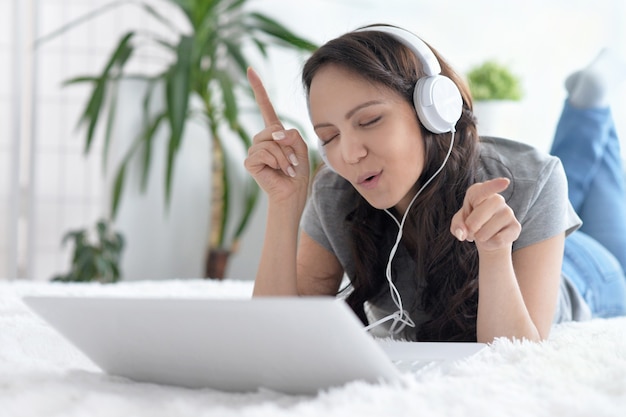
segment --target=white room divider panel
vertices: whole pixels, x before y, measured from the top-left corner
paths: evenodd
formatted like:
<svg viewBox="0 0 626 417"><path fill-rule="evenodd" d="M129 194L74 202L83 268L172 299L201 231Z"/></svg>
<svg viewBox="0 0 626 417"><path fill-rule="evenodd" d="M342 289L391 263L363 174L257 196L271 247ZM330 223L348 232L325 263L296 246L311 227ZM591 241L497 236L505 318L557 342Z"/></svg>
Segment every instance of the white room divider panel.
<svg viewBox="0 0 626 417"><path fill-rule="evenodd" d="M17 253L16 248L18 200L16 195L18 187L19 138L20 102L20 86L19 79L21 60L19 56L19 50L16 46L19 38L19 31L15 22L19 20L18 0L0 0L0 279L11 279L17 275Z"/></svg>

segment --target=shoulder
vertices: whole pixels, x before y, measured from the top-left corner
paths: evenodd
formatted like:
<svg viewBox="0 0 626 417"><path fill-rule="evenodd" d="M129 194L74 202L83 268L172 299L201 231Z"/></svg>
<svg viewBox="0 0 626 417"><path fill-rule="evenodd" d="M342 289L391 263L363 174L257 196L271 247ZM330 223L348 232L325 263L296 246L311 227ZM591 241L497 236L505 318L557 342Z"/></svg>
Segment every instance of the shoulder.
<svg viewBox="0 0 626 417"><path fill-rule="evenodd" d="M320 190L338 190L338 191L350 189L352 187L350 183L326 165L322 165L316 173L313 180L313 188Z"/></svg>
<svg viewBox="0 0 626 417"><path fill-rule="evenodd" d="M481 137L480 146L480 166L479 179L484 180L500 176L513 176L515 180L536 182L538 173L547 170L551 170L560 165L560 162L558 158L541 151L527 144L507 139L492 137Z"/></svg>
<svg viewBox="0 0 626 417"><path fill-rule="evenodd" d="M355 195L355 191L353 187L348 181L326 166L322 166L316 174L313 181L311 197L312 202L317 205L333 211L349 211L353 210L356 202Z"/></svg>
<svg viewBox="0 0 626 417"><path fill-rule="evenodd" d="M505 198L513 203L522 204L527 203L531 205L541 192L560 190L560 197L567 198L567 180L560 160L556 157L541 151L527 144L507 139L491 137L482 137L480 144L480 158L478 176L478 181L485 181L489 179L500 177L508 177L511 181L509 188L502 193Z"/></svg>
<svg viewBox="0 0 626 417"><path fill-rule="evenodd" d="M568 196L566 175L560 160L527 144L500 138L487 137L481 139L480 162L478 176L479 182L502 176L511 179L511 184L502 194L522 225L522 233L514 246L514 250L550 237L563 231L568 233L580 225L580 221L571 207Z"/></svg>
<svg viewBox="0 0 626 417"><path fill-rule="evenodd" d="M311 193L307 201L301 222L302 230L308 234L312 239L332 253L338 258L345 271L350 275L353 271L350 248L351 244L350 229L347 225L349 215L356 208L358 197L355 190L349 182L327 167L321 167L314 178Z"/></svg>
<svg viewBox="0 0 626 417"><path fill-rule="evenodd" d="M322 234L326 235L336 233L337 229L342 229L348 215L355 209L358 199L355 190L349 182L327 167L323 165L315 175L312 186L311 192L306 205L301 224L307 232L319 241Z"/></svg>

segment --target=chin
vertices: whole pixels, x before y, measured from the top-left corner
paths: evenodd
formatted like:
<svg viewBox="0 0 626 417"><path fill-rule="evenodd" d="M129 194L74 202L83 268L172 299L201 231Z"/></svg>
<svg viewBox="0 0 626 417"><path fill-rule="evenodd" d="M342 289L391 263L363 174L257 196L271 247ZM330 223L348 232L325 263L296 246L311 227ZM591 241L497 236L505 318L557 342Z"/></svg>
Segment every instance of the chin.
<svg viewBox="0 0 626 417"><path fill-rule="evenodd" d="M363 196L366 201L374 208L378 209L379 210L392 209L398 203L391 203L388 201L384 201L380 199L376 199L368 198L365 196Z"/></svg>

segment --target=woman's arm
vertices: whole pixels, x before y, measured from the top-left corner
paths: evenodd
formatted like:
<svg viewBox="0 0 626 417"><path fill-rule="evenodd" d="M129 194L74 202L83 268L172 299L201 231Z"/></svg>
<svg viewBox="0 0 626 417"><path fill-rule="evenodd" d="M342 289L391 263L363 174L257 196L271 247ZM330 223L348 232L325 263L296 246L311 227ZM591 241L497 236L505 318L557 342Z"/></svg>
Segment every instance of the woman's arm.
<svg viewBox="0 0 626 417"><path fill-rule="evenodd" d="M287 211L286 216L280 215L284 210L277 209L275 214L270 206L268 217L266 232L261 259L255 282L253 295L326 295L333 296L337 294L343 275L343 269L336 256L311 238L307 233L302 230L296 255L296 237L298 225L298 221L288 219L291 212Z"/></svg>
<svg viewBox="0 0 626 417"><path fill-rule="evenodd" d="M299 224L306 201L309 183L309 165L307 145L295 129L285 130L276 114L262 82L256 73L250 69L248 73L248 78L265 123L265 128L254 136L253 144L249 149L245 163L245 167L268 196L269 201L265 234L261 258L257 273L253 294L255 296L302 295L334 295L338 288L343 272L336 257L304 233L298 243Z"/></svg>
<svg viewBox="0 0 626 417"><path fill-rule="evenodd" d="M297 201L293 201L294 208L291 204L273 203L270 199L267 216L266 227L261 257L254 284L253 296L259 296L298 295L297 282L296 259L298 240L297 236L302 207Z"/></svg>
<svg viewBox="0 0 626 417"><path fill-rule="evenodd" d="M335 296L338 290L344 271L336 256L314 240L304 231L300 232L300 238L298 243L298 227L301 210L297 208L291 208L289 204L274 205L270 204L261 259L257 273L253 294L254 296L269 295L324 295Z"/></svg>
<svg viewBox="0 0 626 417"><path fill-rule="evenodd" d="M491 342L495 337L524 338L530 340L541 340L548 336L556 304L564 241L564 234L545 240L512 253L512 244L519 236L521 227L512 210L499 193L508 187L509 180L500 178L472 185L467 191L463 206L455 215L451 223L451 231L460 241L472 241L477 245L479 260L479 294L477 328L477 339L481 342Z"/></svg>
<svg viewBox="0 0 626 417"><path fill-rule="evenodd" d="M298 253L297 272L297 281L298 293L301 295L336 295L343 277L344 271L336 256L310 237L306 232L301 231L300 242Z"/></svg>
<svg viewBox="0 0 626 417"><path fill-rule="evenodd" d="M536 341L545 339L549 334L556 306L557 294L560 280L564 238L563 234L529 246L511 253L510 251L479 253L479 298L477 328L477 341L490 342L497 337L525 339Z"/></svg>
<svg viewBox="0 0 626 417"><path fill-rule="evenodd" d="M300 218L307 198L309 175L309 165L307 145L296 130L285 130L275 111L267 93L259 77L253 70L248 69L248 78L265 125L264 129L255 135L244 165L263 191L267 194L269 202L266 229L261 259L255 282L254 295L296 295L296 257L297 237Z"/></svg>

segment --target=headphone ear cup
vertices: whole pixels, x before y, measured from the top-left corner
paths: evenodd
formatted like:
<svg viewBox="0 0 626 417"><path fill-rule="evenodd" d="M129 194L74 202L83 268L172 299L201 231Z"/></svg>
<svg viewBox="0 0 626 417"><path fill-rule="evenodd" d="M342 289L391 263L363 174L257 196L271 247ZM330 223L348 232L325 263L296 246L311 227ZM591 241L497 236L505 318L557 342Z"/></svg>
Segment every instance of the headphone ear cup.
<svg viewBox="0 0 626 417"><path fill-rule="evenodd" d="M423 125L430 131L437 134L449 132L453 130L457 122L460 118L462 110L462 98L459 90L452 80L446 76L438 75L420 78L417 82L414 90L413 99L414 105L419 118Z"/></svg>

